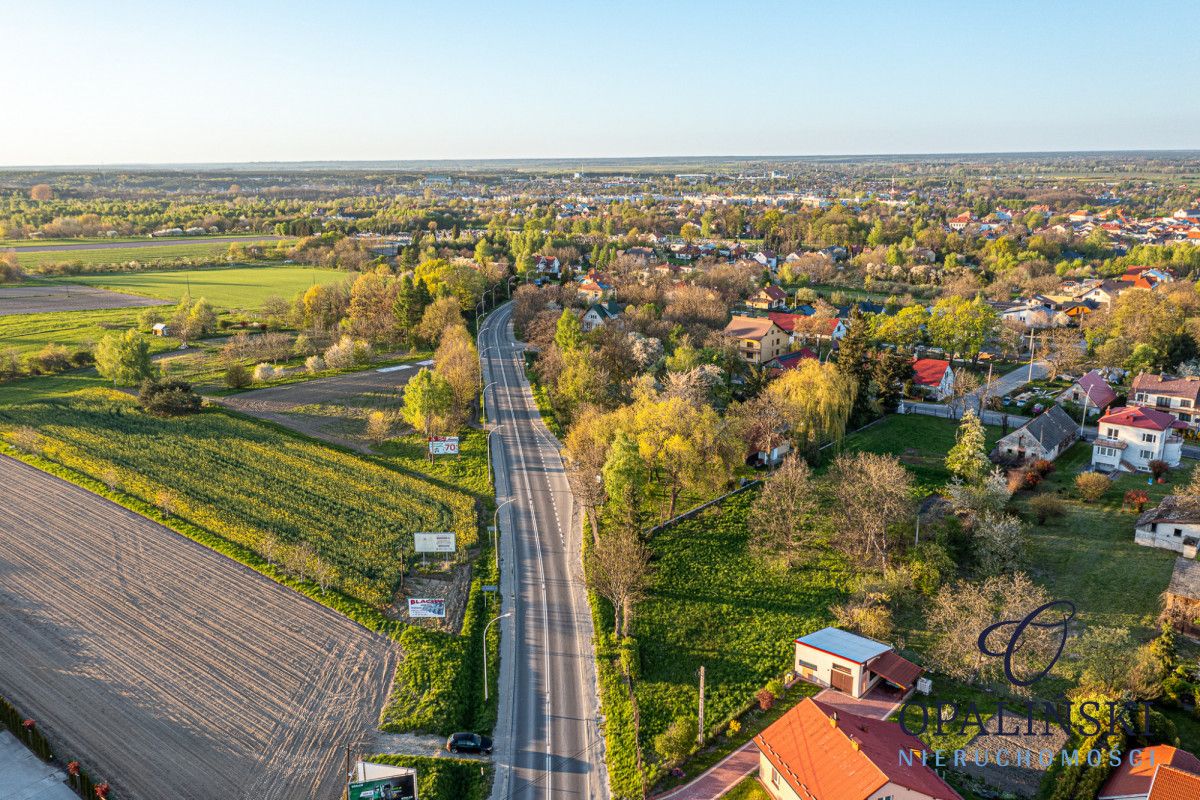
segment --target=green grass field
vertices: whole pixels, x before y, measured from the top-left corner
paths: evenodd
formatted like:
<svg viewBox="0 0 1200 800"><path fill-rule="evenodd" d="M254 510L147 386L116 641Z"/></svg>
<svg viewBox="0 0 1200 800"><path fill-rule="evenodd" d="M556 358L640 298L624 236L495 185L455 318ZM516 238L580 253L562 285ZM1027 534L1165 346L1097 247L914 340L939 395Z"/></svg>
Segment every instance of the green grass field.
<svg viewBox="0 0 1200 800"><path fill-rule="evenodd" d="M289 299L313 285L335 283L350 278L349 273L330 269L289 265L281 266L236 267L87 275L66 277L56 280L63 283L80 284L173 301L190 292L192 299L205 298L217 308L250 310L259 308L267 297L277 296Z"/></svg>
<svg viewBox="0 0 1200 800"><path fill-rule="evenodd" d="M655 570L647 600L640 604L633 620L633 634L640 644L642 675L635 687L642 719L642 742L645 747L677 717L693 715L698 701L698 669L706 666L707 693L706 718L712 725L744 707L767 682L782 675L790 668L794 638L830 624L830 605L841 601L850 572L843 558L822 547L811 564L788 571L767 570L749 554L746 514L756 494L753 490L731 498L696 518L665 529L651 539Z"/></svg>
<svg viewBox="0 0 1200 800"><path fill-rule="evenodd" d="M951 477L944 464L946 454L955 442L959 421L921 415L891 415L863 430L845 436L842 446L845 451L866 452L895 455L914 475L921 488L927 492L939 490ZM1000 437L1000 429L993 426L985 427L989 449Z"/></svg>
<svg viewBox="0 0 1200 800"><path fill-rule="evenodd" d="M103 245L118 243L155 241L146 235L135 236L105 237L95 237L91 238L79 237L31 239L0 239L0 249L13 249L32 248L57 245L72 245L76 244ZM229 239L236 238L244 242L271 241L264 240L262 234L244 233L223 233L213 236L176 237L156 240L166 245L174 244L178 245L200 243L211 243L213 238Z"/></svg>
<svg viewBox="0 0 1200 800"><path fill-rule="evenodd" d="M0 315L0 349L14 348L22 353L35 351L50 343L61 344L72 350L89 349L109 331L135 327L143 308L131 308L30 314ZM160 352L178 346L178 340L164 337L149 338L152 352Z"/></svg>
<svg viewBox="0 0 1200 800"><path fill-rule="evenodd" d="M337 573L331 585L352 597L379 608L390 604L405 564L401 556L412 552L412 532L420 530L456 531L460 548L469 548L478 540L474 499L459 491L430 483L266 423L213 409L191 417L162 419L147 415L125 394L95 389L52 400L38 400L0 408L0 429L10 431L28 425L43 435L45 456L95 480L113 479L125 493L153 505L168 505L173 515L265 556L264 543L269 532L288 549L307 544Z"/></svg>

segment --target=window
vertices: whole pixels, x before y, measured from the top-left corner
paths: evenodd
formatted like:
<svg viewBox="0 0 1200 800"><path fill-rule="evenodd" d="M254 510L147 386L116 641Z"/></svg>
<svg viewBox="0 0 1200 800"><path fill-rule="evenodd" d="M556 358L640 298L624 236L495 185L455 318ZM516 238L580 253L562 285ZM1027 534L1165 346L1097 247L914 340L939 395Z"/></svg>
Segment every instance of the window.
<svg viewBox="0 0 1200 800"><path fill-rule="evenodd" d="M1113 427L1109 427L1106 431L1106 437L1115 439L1118 438L1119 433L1117 428Z"/></svg>
<svg viewBox="0 0 1200 800"><path fill-rule="evenodd" d="M851 674L851 669L845 666L840 664L835 663L831 665L832 670L843 673L847 674Z"/></svg>
<svg viewBox="0 0 1200 800"><path fill-rule="evenodd" d="M1173 532L1173 536L1179 539L1182 535L1182 529L1180 528L1175 528Z"/></svg>
<svg viewBox="0 0 1200 800"><path fill-rule="evenodd" d="M779 774L776 768L772 766L771 779L772 786L779 787Z"/></svg>
<svg viewBox="0 0 1200 800"><path fill-rule="evenodd" d="M1170 408L1171 402L1169 397L1156 397L1155 400L1155 404L1157 408Z"/></svg>
<svg viewBox="0 0 1200 800"><path fill-rule="evenodd" d="M1192 419L1191 415L1187 413L1179 413L1177 418L1181 421L1191 423Z"/></svg>
<svg viewBox="0 0 1200 800"><path fill-rule="evenodd" d="M1142 441L1148 443L1154 443L1156 440L1156 435L1151 433L1142 433Z"/></svg>
<svg viewBox="0 0 1200 800"><path fill-rule="evenodd" d="M1146 397L1145 393L1140 392L1135 395L1135 401L1140 402L1145 401Z"/></svg>
<svg viewBox="0 0 1200 800"><path fill-rule="evenodd" d="M1181 399L1179 405L1183 408L1191 408L1193 404L1191 400L1187 399Z"/></svg>
<svg viewBox="0 0 1200 800"><path fill-rule="evenodd" d="M1144 459L1149 459L1153 458L1153 453L1151 450L1143 449L1140 452L1140 457Z"/></svg>

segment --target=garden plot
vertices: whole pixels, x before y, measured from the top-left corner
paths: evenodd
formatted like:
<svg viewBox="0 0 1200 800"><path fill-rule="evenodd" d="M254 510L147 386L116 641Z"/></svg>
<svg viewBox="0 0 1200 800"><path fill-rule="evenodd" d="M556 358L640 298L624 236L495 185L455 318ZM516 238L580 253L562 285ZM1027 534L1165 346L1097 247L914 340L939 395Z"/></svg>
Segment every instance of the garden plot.
<svg viewBox="0 0 1200 800"><path fill-rule="evenodd" d="M23 314L100 310L135 307L165 305L166 300L115 292L93 287L61 284L17 287L0 287L0 316Z"/></svg>
<svg viewBox="0 0 1200 800"><path fill-rule="evenodd" d="M56 750L82 760L93 774L112 783L115 796L127 800L182 798L332 799L341 795L340 770L346 746L366 741L379 718L397 656L395 644L273 582L142 517L12 459L0 458L0 669L0 690L35 719L56 740Z"/></svg>

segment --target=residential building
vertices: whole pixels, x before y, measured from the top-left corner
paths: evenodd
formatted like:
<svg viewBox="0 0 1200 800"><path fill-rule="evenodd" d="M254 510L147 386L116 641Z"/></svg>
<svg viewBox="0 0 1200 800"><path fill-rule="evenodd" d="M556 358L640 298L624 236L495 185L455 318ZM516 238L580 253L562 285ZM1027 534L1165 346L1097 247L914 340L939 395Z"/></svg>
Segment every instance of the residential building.
<svg viewBox="0 0 1200 800"><path fill-rule="evenodd" d="M1172 575L1168 587L1163 596L1165 614L1180 631L1189 636L1200 635L1200 561L1181 556L1176 559Z"/></svg>
<svg viewBox="0 0 1200 800"><path fill-rule="evenodd" d="M1200 400L1200 377L1192 376L1178 378L1164 374L1158 375L1147 373L1141 373L1133 379L1130 401L1134 405L1151 407L1169 414L1192 427L1199 421L1200 413L1197 409L1197 405Z"/></svg>
<svg viewBox="0 0 1200 800"><path fill-rule="evenodd" d="M961 796L921 760L926 747L918 738L905 733L898 723L867 718L840 710L811 698L805 698L753 739L760 750L759 779L774 800L943 800L961 800ZM912 754L912 764L898 754Z"/></svg>
<svg viewBox="0 0 1200 800"><path fill-rule="evenodd" d="M953 393L955 378L949 360L926 358L914 359L913 366L914 375L913 382L914 386L928 396L937 401L944 400Z"/></svg>
<svg viewBox="0 0 1200 800"><path fill-rule="evenodd" d="M965 212L947 220L947 224L950 229L957 232L960 232L975 220L969 212Z"/></svg>
<svg viewBox="0 0 1200 800"><path fill-rule="evenodd" d="M789 338L787 333L768 317L754 317L734 315L722 333L737 340L739 352L746 361L755 365L762 365L786 352L789 346Z"/></svg>
<svg viewBox="0 0 1200 800"><path fill-rule="evenodd" d="M762 288L746 301L746 305L752 308L769 311L785 309L787 302L787 293L781 288L773 283Z"/></svg>
<svg viewBox="0 0 1200 800"><path fill-rule="evenodd" d="M1191 559L1195 559L1200 536L1200 501L1185 495L1166 495L1156 507L1147 510L1140 515L1135 526L1135 541L1141 545L1173 550Z"/></svg>
<svg viewBox="0 0 1200 800"><path fill-rule="evenodd" d="M590 270L576 288L581 296L591 303L599 303L610 295L613 290L611 279L595 270Z"/></svg>
<svg viewBox="0 0 1200 800"><path fill-rule="evenodd" d="M1055 398L1060 402L1071 402L1081 406L1086 406L1090 410L1102 411L1106 409L1115 401L1117 395L1098 370L1092 370L1079 378L1068 388Z"/></svg>
<svg viewBox="0 0 1200 800"><path fill-rule="evenodd" d="M535 265L536 271L540 274L558 277L561 275L561 266L558 257L548 257L539 255L535 257Z"/></svg>
<svg viewBox="0 0 1200 800"><path fill-rule="evenodd" d="M1172 467L1178 466L1182 452L1182 439L1176 431L1187 426L1167 413L1150 408L1122 407L1113 410L1098 420L1099 434L1093 443L1092 467L1107 472L1119 469L1148 471L1151 461L1162 460Z"/></svg>
<svg viewBox="0 0 1200 800"><path fill-rule="evenodd" d="M777 375L789 370L797 369L804 360L809 359L818 359L818 355L808 348L801 348L799 350L781 355L763 364L768 370Z"/></svg>
<svg viewBox="0 0 1200 800"><path fill-rule="evenodd" d="M1200 777L1200 759L1191 753L1168 745L1156 745L1149 747L1129 750L1101 787L1097 795L1097 800L1148 800L1157 774L1164 767ZM1182 795L1182 797L1200 797L1196 794Z"/></svg>
<svg viewBox="0 0 1200 800"><path fill-rule="evenodd" d="M581 319L581 327L584 332L590 332L618 318L623 309L619 304L613 301L608 301L603 303L593 303L583 315Z"/></svg>
<svg viewBox="0 0 1200 800"><path fill-rule="evenodd" d="M828 627L795 640L795 672L806 681L835 689L856 698L866 695L878 684L882 683L892 688L898 700L912 692L923 669L895 653L892 647L877 641L832 627Z"/></svg>
<svg viewBox="0 0 1200 800"><path fill-rule="evenodd" d="M1075 442L1078 436L1079 426L1059 405L1053 405L1046 411L1030 420L1024 425L1000 439L997 444L996 451L999 455L1023 461L1030 461L1043 459L1052 461Z"/></svg>

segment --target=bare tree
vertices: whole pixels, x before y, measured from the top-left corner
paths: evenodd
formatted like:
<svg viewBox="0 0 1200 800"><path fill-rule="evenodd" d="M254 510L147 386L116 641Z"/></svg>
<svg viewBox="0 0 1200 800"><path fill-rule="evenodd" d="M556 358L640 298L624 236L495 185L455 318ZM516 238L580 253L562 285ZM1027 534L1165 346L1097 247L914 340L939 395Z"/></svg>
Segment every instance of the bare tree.
<svg viewBox="0 0 1200 800"><path fill-rule="evenodd" d="M808 464L800 457L793 455L785 459L782 465L765 483L749 512L748 522L751 533L750 547L760 557L776 560L786 567L802 562L808 557L817 538L809 517L816 507L812 477Z"/></svg>
<svg viewBox="0 0 1200 800"><path fill-rule="evenodd" d="M1020 519L1014 515L989 512L983 513L976 517L972 525L974 551L978 568L983 575L994 575L1014 572L1021 566L1026 546L1026 534L1024 526Z"/></svg>
<svg viewBox="0 0 1200 800"><path fill-rule="evenodd" d="M834 461L832 475L835 499L833 518L840 531L836 542L853 558L866 565L887 568L890 553L896 545L894 529L912 518L913 508L911 475L895 456L870 453L843 453Z"/></svg>
<svg viewBox="0 0 1200 800"><path fill-rule="evenodd" d="M951 394L951 407L956 417L961 417L966 407L966 398L980 388L982 383L978 375L965 369L955 370L953 386Z"/></svg>
<svg viewBox="0 0 1200 800"><path fill-rule="evenodd" d="M278 538L274 533L266 532L260 537L259 548L260 553L270 566L274 566L281 546Z"/></svg>
<svg viewBox="0 0 1200 800"><path fill-rule="evenodd" d="M614 627L621 636L627 636L634 604L643 598L649 575L650 550L633 527L623 526L601 538L600 542L592 549L589 559L589 575L593 589L610 602L614 609Z"/></svg>
<svg viewBox="0 0 1200 800"><path fill-rule="evenodd" d="M604 424L605 417L597 408L587 408L578 415L575 424L571 426L566 442L567 474L573 495L582 507L592 529L594 546L600 544L599 514L607 499L602 473L611 440L611 426Z"/></svg>

